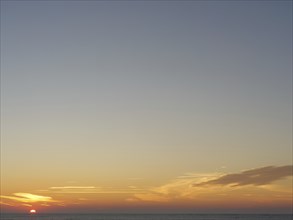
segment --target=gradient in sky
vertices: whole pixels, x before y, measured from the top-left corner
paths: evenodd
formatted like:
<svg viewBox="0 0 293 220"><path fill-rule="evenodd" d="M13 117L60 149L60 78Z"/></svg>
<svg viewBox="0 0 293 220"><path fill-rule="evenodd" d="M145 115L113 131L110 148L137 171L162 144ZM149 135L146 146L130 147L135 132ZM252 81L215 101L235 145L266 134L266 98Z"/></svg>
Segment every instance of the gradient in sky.
<svg viewBox="0 0 293 220"><path fill-rule="evenodd" d="M33 207L40 212L263 212L291 212L292 200L292 1L1 1L1 212L25 212Z"/></svg>

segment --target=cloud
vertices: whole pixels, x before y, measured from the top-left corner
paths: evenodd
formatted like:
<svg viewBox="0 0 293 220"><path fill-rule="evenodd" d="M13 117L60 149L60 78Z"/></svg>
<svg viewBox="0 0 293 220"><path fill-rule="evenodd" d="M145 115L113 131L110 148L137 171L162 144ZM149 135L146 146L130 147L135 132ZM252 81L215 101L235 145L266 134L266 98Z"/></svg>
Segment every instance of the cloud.
<svg viewBox="0 0 293 220"><path fill-rule="evenodd" d="M291 189L290 181L274 184L269 184L275 181L292 175L292 165L278 167L270 166L253 169L235 174L209 173L189 173L179 176L167 183L157 187L150 188L141 193L136 193L126 201L159 202L176 203L176 201L202 204L203 203L209 201L229 201L233 200L241 203L241 201L256 201L261 200L265 201L273 199L287 201L291 199L291 194L287 194ZM240 186L238 187L222 187L224 186Z"/></svg>
<svg viewBox="0 0 293 220"><path fill-rule="evenodd" d="M94 189L97 187L91 186L63 186L59 187L50 187L50 189Z"/></svg>
<svg viewBox="0 0 293 220"><path fill-rule="evenodd" d="M50 203L59 202L55 200L54 201L52 197L46 196L37 195L29 193L24 193L20 192L18 193L14 193L13 196L8 196L2 195L0 196L2 199L6 199L11 201L23 203L27 204L36 203Z"/></svg>
<svg viewBox="0 0 293 220"><path fill-rule="evenodd" d="M49 188L50 191L67 193L71 192L72 193L76 192L83 193L91 193L100 189L94 186L54 186Z"/></svg>
<svg viewBox="0 0 293 220"><path fill-rule="evenodd" d="M126 188L105 187L85 186L53 186L48 189L47 192L65 194L112 194L110 193L117 194L125 193L127 194L132 193L136 191L140 191L142 190L133 186L130 186Z"/></svg>
<svg viewBox="0 0 293 220"><path fill-rule="evenodd" d="M14 207L15 205L2 201L0 201L0 204L3 205L10 206Z"/></svg>
<svg viewBox="0 0 293 220"><path fill-rule="evenodd" d="M208 174L207 173L203 174L193 173L187 173L187 174L180 176L166 184L156 187L149 189L142 193L136 193L132 199L133 200L151 202L149 201L158 202L171 202L175 200L182 199L188 199L193 198L201 191L191 186L196 181L204 181L215 177L219 175L219 174L212 173ZM127 201L131 201L131 198L130 200Z"/></svg>
<svg viewBox="0 0 293 220"><path fill-rule="evenodd" d="M278 167L274 166L270 166L259 168L249 170L241 172L242 173L228 174L224 175L218 178L193 184L194 188L195 187L214 185L228 185L237 186L252 185L257 186L266 185L278 180L282 179L286 177L292 176L292 171L293 167L292 165L288 165L286 166L282 166Z"/></svg>
<svg viewBox="0 0 293 220"><path fill-rule="evenodd" d="M71 194L85 193L90 193L90 194L99 192L101 189L99 187L91 186L51 186L47 191L51 193Z"/></svg>

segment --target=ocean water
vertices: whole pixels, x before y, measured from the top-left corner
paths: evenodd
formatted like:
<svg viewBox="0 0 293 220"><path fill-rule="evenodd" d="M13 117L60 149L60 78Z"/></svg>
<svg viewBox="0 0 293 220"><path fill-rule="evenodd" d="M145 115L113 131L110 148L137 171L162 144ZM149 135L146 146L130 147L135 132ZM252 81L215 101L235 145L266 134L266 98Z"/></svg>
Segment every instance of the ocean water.
<svg viewBox="0 0 293 220"><path fill-rule="evenodd" d="M1 220L293 220L292 214L285 214L281 215L277 214L32 214L34 215L26 214L1 214L0 217Z"/></svg>

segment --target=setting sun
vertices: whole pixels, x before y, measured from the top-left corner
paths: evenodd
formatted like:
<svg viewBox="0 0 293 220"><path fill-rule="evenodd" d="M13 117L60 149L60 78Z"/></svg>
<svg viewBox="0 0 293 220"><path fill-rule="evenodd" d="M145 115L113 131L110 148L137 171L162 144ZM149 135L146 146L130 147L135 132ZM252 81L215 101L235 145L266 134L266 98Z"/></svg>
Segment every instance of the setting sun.
<svg viewBox="0 0 293 220"><path fill-rule="evenodd" d="M35 209L31 209L30 212L31 213L33 214L37 212L36 211Z"/></svg>

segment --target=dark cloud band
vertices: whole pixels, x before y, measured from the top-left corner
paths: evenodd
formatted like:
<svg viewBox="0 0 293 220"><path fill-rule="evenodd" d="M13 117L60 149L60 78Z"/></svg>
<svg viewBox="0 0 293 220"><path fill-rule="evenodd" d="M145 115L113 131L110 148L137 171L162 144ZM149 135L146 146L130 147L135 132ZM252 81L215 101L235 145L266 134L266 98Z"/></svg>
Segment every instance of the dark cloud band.
<svg viewBox="0 0 293 220"><path fill-rule="evenodd" d="M290 176L292 176L292 171L293 167L292 165L288 165L286 166L282 166L278 167L274 166L270 166L259 168L248 170L240 173L232 174L228 174L220 177L216 179L199 183L193 184L194 188L195 187L210 185L231 185L235 186L252 185L265 185L277 180Z"/></svg>

